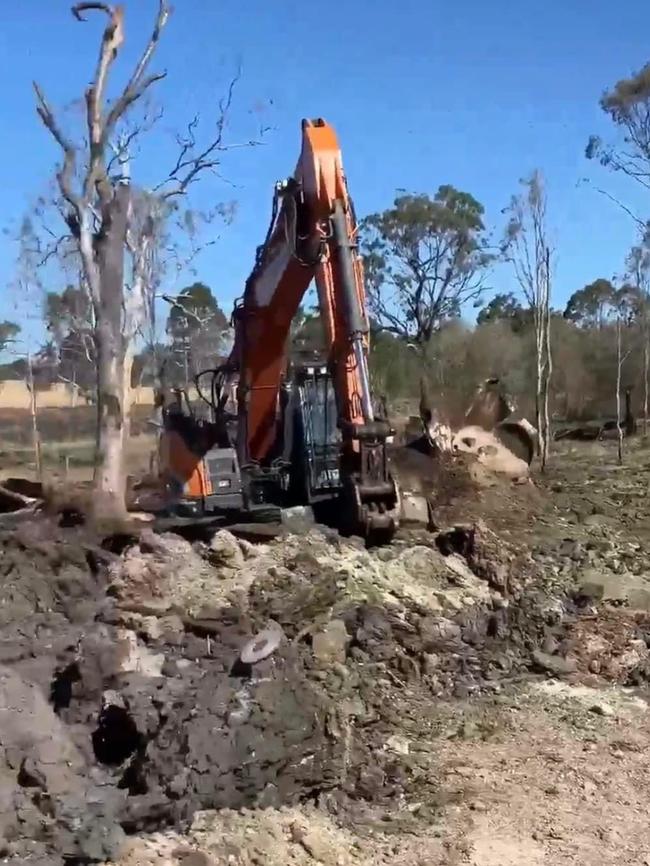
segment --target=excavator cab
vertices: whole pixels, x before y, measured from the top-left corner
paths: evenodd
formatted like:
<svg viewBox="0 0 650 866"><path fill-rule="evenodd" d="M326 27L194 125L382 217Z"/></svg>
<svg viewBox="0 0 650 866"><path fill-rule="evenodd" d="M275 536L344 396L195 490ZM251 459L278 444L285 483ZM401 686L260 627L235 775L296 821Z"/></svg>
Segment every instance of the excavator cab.
<svg viewBox="0 0 650 866"><path fill-rule="evenodd" d="M298 502L303 502L310 505L337 497L340 492L340 470L341 432L338 426L338 417L334 384L325 364L299 365L293 368L290 381L289 420L291 427L291 474L290 491Z"/></svg>

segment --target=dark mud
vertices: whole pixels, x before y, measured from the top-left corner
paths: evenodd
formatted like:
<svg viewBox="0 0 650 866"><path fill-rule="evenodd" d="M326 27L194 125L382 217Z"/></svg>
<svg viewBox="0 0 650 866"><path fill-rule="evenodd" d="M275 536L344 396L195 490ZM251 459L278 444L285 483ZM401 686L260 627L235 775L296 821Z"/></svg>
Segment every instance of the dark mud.
<svg viewBox="0 0 650 866"><path fill-rule="evenodd" d="M481 529L464 528L424 541L444 553L461 553L477 575L494 589L492 603L461 612L438 614L414 603L397 611L378 604L351 604L327 622L337 591L337 578L306 552L286 568L251 586L245 609L222 607L193 618L171 609L158 616L125 611L107 590L106 566L117 554L101 547L80 528L67 530L43 519L1 536L2 604L0 608L0 849L12 862L85 863L114 857L126 834L186 823L197 809L276 806L311 801L352 820L359 803L387 804L436 783L398 743L404 718L426 719L437 699L497 692L553 656L559 665L570 643L566 614L581 615L568 601L553 603L535 585L536 571L529 558L509 554ZM271 620L281 624L286 639L269 657L251 666L238 660L242 644ZM343 544L330 532L321 544ZM532 586L523 590L525 569Z"/></svg>

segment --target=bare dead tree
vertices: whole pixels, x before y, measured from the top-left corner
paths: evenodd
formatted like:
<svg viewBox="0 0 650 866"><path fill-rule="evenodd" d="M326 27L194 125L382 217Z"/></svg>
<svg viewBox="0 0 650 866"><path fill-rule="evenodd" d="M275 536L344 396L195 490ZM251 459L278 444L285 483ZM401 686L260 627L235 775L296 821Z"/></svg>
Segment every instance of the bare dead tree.
<svg viewBox="0 0 650 866"><path fill-rule="evenodd" d="M103 12L108 20L102 36L95 74L85 93L87 150L84 154L64 132L39 85L34 83L39 117L63 151L63 162L57 174L58 185L66 205L65 220L76 243L96 319L95 336L98 379L97 405L98 409L97 456L95 472L96 504L101 514L118 515L124 512L125 475L123 455L128 426L129 367L127 356L135 304L126 294L124 285L126 245L131 205L130 177L120 177L115 181L108 175L108 151L117 126L128 110L163 74L148 74L149 65L169 16L166 0L161 0L151 36L120 96L108 108L106 92L110 73L124 40L124 13L122 8L100 3L79 3L72 10L78 21L84 21L84 11L95 10ZM81 177L79 184L74 183L79 173Z"/></svg>
<svg viewBox="0 0 650 866"><path fill-rule="evenodd" d="M623 329L623 316L619 310L616 317L616 377L616 418L617 440L617 456L619 465L623 464L623 445L624 437L622 423L621 389L622 381L622 370L625 362L631 353L631 349L623 350L623 341L622 337Z"/></svg>
<svg viewBox="0 0 650 866"><path fill-rule="evenodd" d="M101 40L95 74L85 93L85 143L78 146L64 132L38 83L34 83L38 115L63 152L63 159L56 176L62 200L61 212L79 259L95 316L94 338L96 350L98 420L94 502L99 513L110 516L123 514L125 489L124 448L128 435L131 374L135 339L153 313L161 229L178 201L205 172L217 172L223 151L239 146L251 146L258 141L226 145L223 139L238 75L231 82L226 99L221 102L216 128L207 144L200 144L197 135L199 119L194 117L185 136L178 137L179 154L167 177L151 191L143 191L131 182L131 148L144 126L136 126L125 132L125 123L130 111L166 73L148 71L171 12L167 0L160 0L152 32L121 94L110 101L107 96L108 81L124 40L124 15L122 7L96 2L79 3L71 9L76 19L83 22L87 11L99 11L108 18Z"/></svg>
<svg viewBox="0 0 650 866"><path fill-rule="evenodd" d="M639 328L641 336L643 372L643 433L647 435L648 427L648 421L650 381L650 236L646 227L640 243L632 247L626 258L626 279L630 284L630 289L638 294L638 305L637 316L639 320Z"/></svg>
<svg viewBox="0 0 650 866"><path fill-rule="evenodd" d="M551 290L551 251L548 240L547 217L547 201L544 181L540 172L536 170L522 182L523 192L513 197L506 211L509 217L503 247L505 258L512 264L517 281L533 315L535 333L536 375L535 409L539 451L542 471L545 469L550 450L551 436L549 410L549 389L552 371L551 332L550 326L551 316L550 302Z"/></svg>

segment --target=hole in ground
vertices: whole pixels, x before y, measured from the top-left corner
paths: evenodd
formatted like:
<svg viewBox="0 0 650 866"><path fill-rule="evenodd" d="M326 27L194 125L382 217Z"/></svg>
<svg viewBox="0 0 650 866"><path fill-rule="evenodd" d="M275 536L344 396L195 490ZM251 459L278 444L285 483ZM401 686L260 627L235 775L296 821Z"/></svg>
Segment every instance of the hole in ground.
<svg viewBox="0 0 650 866"><path fill-rule="evenodd" d="M457 527L447 532L442 533L435 538L436 545L443 556L448 556L454 553L458 554L466 558L474 552L475 532L473 528Z"/></svg>
<svg viewBox="0 0 650 866"><path fill-rule="evenodd" d="M127 767L118 784L118 789L126 789L130 795L134 796L147 794L149 790L144 769L145 759L143 750L141 748Z"/></svg>
<svg viewBox="0 0 650 866"><path fill-rule="evenodd" d="M81 675L78 664L76 661L69 664L61 670L56 672L50 687L50 700L53 706L54 710L57 714L63 709L67 709L70 705L72 697L72 693L73 683L81 681Z"/></svg>
<svg viewBox="0 0 650 866"><path fill-rule="evenodd" d="M86 518L81 511L73 507L63 507L59 513L59 526L63 528L71 528L82 525L85 523Z"/></svg>
<svg viewBox="0 0 650 866"><path fill-rule="evenodd" d="M143 743L143 738L128 711L122 707L110 703L100 713L96 730L92 733L92 743L95 756L100 763L109 766L119 766L137 750Z"/></svg>
<svg viewBox="0 0 650 866"><path fill-rule="evenodd" d="M230 677L245 679L251 679L252 675L252 664L244 662L239 658L237 658L232 667L230 673Z"/></svg>
<svg viewBox="0 0 650 866"><path fill-rule="evenodd" d="M106 550L119 556L123 553L125 549L137 541L137 537L132 534L116 533L105 537L101 544L102 549Z"/></svg>

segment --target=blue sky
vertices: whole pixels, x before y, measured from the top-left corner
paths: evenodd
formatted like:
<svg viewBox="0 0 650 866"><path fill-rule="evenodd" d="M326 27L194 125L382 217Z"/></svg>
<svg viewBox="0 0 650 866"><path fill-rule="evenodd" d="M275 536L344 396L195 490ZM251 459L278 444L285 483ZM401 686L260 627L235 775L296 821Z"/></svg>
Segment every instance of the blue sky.
<svg viewBox="0 0 650 866"><path fill-rule="evenodd" d="M199 109L208 121L232 73L241 62L242 79L237 90L230 133L232 142L247 140L261 123L273 127L263 147L231 151L223 161L224 181L207 178L192 203L200 206L234 198L239 202L236 220L198 261L199 277L211 285L226 311L241 291L268 223L274 181L291 174L299 151L301 117L323 116L337 128L352 194L359 216L389 205L397 188L434 193L440 183L451 183L474 194L485 205L487 222L499 234L503 219L501 212L521 177L539 166L547 177L557 259L554 303L560 307L574 289L597 277L621 272L623 257L635 238L635 224L593 188L596 184L621 197L644 217L650 209L641 190L584 159L584 148L590 133L613 133L597 102L604 88L650 60L648 41L650 10L642 0L556 0L435 2L431 0L330 0L328 4L290 0L177 0L154 66L169 73L156 92L166 114L144 147L135 178L145 184L158 180L174 159L173 132ZM4 116L0 148L0 227L14 225L45 186L59 152L35 116L31 80L39 80L53 105L62 105L79 96L93 71L102 19L94 14L86 24L75 22L64 0L25 0L5 5L0 33L0 102ZM157 0L126 0L127 42L114 80L117 87L150 31ZM6 287L14 277L16 249L9 238L0 234L0 278ZM6 289L2 300L0 318L25 314L26 303ZM37 300L29 299L30 336L38 339ZM511 289L509 274L498 272L492 281L498 290Z"/></svg>

